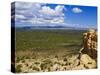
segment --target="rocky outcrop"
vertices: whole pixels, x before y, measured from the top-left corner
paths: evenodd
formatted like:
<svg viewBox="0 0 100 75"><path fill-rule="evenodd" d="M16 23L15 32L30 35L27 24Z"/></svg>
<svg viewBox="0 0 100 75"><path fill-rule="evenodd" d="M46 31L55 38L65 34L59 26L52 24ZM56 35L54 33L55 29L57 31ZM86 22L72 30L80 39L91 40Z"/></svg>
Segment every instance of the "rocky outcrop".
<svg viewBox="0 0 100 75"><path fill-rule="evenodd" d="M80 54L86 54L90 56L92 58L96 60L97 60L97 34L95 30L91 29L85 33L83 33L83 46L80 50Z"/></svg>
<svg viewBox="0 0 100 75"><path fill-rule="evenodd" d="M97 66L96 67L97 63L97 34L95 30L91 29L85 33L83 33L83 47L80 49L79 54L80 64L81 64L85 65L83 66L90 69L92 68L96 68Z"/></svg>

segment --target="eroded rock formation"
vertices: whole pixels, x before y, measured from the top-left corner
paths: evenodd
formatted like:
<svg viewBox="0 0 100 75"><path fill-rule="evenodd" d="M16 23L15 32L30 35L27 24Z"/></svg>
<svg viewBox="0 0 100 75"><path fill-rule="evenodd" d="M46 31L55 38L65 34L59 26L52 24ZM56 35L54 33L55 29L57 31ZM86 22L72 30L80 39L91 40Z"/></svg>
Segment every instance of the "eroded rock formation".
<svg viewBox="0 0 100 75"><path fill-rule="evenodd" d="M96 60L97 60L97 34L95 30L91 29L89 30L85 33L83 33L83 46L80 50L80 54L86 54L90 56L92 58Z"/></svg>
<svg viewBox="0 0 100 75"><path fill-rule="evenodd" d="M91 29L89 30L85 33L83 33L83 47L80 49L79 54L80 64L81 64L85 65L83 66L90 69L98 67L97 66L97 32L95 30Z"/></svg>

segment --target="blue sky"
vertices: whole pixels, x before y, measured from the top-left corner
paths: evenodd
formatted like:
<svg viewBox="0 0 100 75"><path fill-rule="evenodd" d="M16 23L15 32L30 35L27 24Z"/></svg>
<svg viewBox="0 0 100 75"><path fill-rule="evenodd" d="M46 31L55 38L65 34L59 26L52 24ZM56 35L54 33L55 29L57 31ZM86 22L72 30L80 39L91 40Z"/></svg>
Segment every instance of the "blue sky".
<svg viewBox="0 0 100 75"><path fill-rule="evenodd" d="M73 27L88 28L96 28L97 26L97 8L95 7L85 6L69 5L52 4L34 3L20 2L15 2L15 15L11 15L13 16L10 18L14 19L15 17L15 25L18 26L22 27L23 26L58 26L56 25L60 26L64 26L66 27L68 26ZM14 7L13 4L12 7ZM13 13L13 10L12 11Z"/></svg>

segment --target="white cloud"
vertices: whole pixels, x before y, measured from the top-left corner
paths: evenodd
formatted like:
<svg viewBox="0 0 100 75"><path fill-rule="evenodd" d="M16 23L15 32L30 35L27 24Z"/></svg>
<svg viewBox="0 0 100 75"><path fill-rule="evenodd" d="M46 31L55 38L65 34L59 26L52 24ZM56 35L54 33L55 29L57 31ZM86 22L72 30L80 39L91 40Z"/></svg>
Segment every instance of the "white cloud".
<svg viewBox="0 0 100 75"><path fill-rule="evenodd" d="M27 22L31 22L33 24L46 24L50 23L54 24L52 23L56 24L63 23L64 22L64 18L62 17L58 18L48 19L50 20L42 18L33 18L27 21Z"/></svg>
<svg viewBox="0 0 100 75"><path fill-rule="evenodd" d="M64 23L64 18L62 17L58 18L54 18L51 22L52 23Z"/></svg>
<svg viewBox="0 0 100 75"><path fill-rule="evenodd" d="M43 20L44 22L43 18L33 18L27 21L33 24L40 24L44 23Z"/></svg>
<svg viewBox="0 0 100 75"><path fill-rule="evenodd" d="M28 15L31 13L33 14L37 13L37 11L41 9L41 5L43 4L37 3L29 3L21 2L17 2L15 7L16 9L15 8L16 13L21 14L25 15L23 14Z"/></svg>
<svg viewBox="0 0 100 75"><path fill-rule="evenodd" d="M20 19L24 19L27 18L23 15L20 15L16 14L15 17L15 18Z"/></svg>
<svg viewBox="0 0 100 75"><path fill-rule="evenodd" d="M64 6L58 5L55 7L55 9L50 8L49 6L45 6L41 7L41 10L39 10L40 16L42 18L43 18L42 22L47 23L63 23L64 21L64 13L63 12Z"/></svg>
<svg viewBox="0 0 100 75"><path fill-rule="evenodd" d="M43 14L46 14L50 15L55 14L55 11L49 7L47 6L43 6L41 10L39 12Z"/></svg>
<svg viewBox="0 0 100 75"><path fill-rule="evenodd" d="M71 10L75 13L79 13L83 12L83 10L77 7L75 7Z"/></svg>
<svg viewBox="0 0 100 75"><path fill-rule="evenodd" d="M24 15L16 14L12 16L12 19L15 19L16 23L18 21L23 22L27 21L24 19L27 19Z"/></svg>
<svg viewBox="0 0 100 75"><path fill-rule="evenodd" d="M43 6L41 10L39 10L40 13L45 15L52 16L64 16L63 12L64 6L59 5L54 8L56 9L52 9L48 6Z"/></svg>
<svg viewBox="0 0 100 75"><path fill-rule="evenodd" d="M16 2L15 5L16 9L27 9L32 7L32 3L22 2Z"/></svg>
<svg viewBox="0 0 100 75"><path fill-rule="evenodd" d="M62 12L64 8L64 6L58 5L57 7L56 5L55 11L60 12Z"/></svg>
<svg viewBox="0 0 100 75"><path fill-rule="evenodd" d="M57 23L55 24L59 23L63 23L64 21L64 12L63 14L64 6L62 5L58 5L54 8L53 9L49 7L51 6L46 6L45 4L35 3L30 3L20 2L16 2L16 13L15 18L16 16L15 20L16 19L22 20L19 22L25 22L25 21L29 23L35 24L38 23L36 24L40 23L38 24L43 23ZM28 19L29 20L24 20L24 19Z"/></svg>

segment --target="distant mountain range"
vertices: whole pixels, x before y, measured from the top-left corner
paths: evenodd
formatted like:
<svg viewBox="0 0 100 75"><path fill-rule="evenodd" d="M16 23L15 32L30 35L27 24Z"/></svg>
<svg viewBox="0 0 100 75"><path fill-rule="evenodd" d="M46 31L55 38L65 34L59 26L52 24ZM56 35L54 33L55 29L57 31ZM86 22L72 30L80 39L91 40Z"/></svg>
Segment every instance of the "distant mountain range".
<svg viewBox="0 0 100 75"><path fill-rule="evenodd" d="M15 28L28 29L66 29L79 30L85 30L90 29L88 27L86 28L77 27L65 26L25 26L21 27L17 27ZM95 29L97 28L92 28Z"/></svg>

